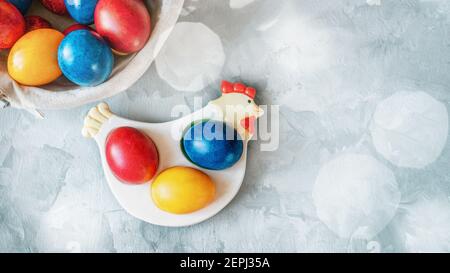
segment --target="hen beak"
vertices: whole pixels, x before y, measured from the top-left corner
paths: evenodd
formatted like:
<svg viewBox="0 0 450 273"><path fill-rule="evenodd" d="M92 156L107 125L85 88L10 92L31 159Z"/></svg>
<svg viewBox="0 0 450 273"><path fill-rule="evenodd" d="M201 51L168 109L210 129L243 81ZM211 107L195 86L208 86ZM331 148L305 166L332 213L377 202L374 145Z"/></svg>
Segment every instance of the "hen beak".
<svg viewBox="0 0 450 273"><path fill-rule="evenodd" d="M257 106L255 110L256 114L256 115L258 118L264 115L265 112L264 111L262 108Z"/></svg>

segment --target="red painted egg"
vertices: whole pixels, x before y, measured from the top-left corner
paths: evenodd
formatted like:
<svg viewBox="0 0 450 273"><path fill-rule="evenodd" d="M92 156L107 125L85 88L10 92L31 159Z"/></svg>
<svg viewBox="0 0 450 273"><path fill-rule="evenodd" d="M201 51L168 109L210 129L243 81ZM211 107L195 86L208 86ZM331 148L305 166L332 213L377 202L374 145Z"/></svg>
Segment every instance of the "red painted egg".
<svg viewBox="0 0 450 273"><path fill-rule="evenodd" d="M26 27L24 18L18 9L12 4L4 0L0 0L0 49L6 49L11 48L14 44L25 32Z"/></svg>
<svg viewBox="0 0 450 273"><path fill-rule="evenodd" d="M68 14L64 1L65 0L40 0L41 4L47 9L56 14L60 15L64 15Z"/></svg>
<svg viewBox="0 0 450 273"><path fill-rule="evenodd" d="M121 127L112 131L107 137L105 149L107 162L113 174L122 182L130 184L141 184L146 182L153 178L158 168L159 162L158 151L153 141L146 135L137 129L129 127Z"/></svg>
<svg viewBox="0 0 450 273"><path fill-rule="evenodd" d="M106 40L115 51L125 54L135 53L144 47L150 36L151 32L151 22L150 15L143 1L141 0L99 0L94 15L95 24L97 32Z"/></svg>
<svg viewBox="0 0 450 273"><path fill-rule="evenodd" d="M66 35L73 31L83 29L88 30L92 32L94 30L88 26L80 24L74 24L70 26L63 31L63 34Z"/></svg>
<svg viewBox="0 0 450 273"><path fill-rule="evenodd" d="M25 16L26 28L26 32L29 32L37 29L46 28L52 28L51 24L46 20L43 18L39 16L31 15L33 16Z"/></svg>

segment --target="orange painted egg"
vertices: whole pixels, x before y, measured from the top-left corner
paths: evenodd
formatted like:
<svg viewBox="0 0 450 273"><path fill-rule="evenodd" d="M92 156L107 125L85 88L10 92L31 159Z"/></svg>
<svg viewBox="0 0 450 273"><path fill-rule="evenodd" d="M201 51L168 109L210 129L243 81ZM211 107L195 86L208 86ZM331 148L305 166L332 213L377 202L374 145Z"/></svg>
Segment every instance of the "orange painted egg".
<svg viewBox="0 0 450 273"><path fill-rule="evenodd" d="M8 57L8 71L10 76L20 84L32 86L38 86L50 83L58 78L62 73L58 65L58 47L64 36L63 34L56 30L44 28L46 29L38 29L30 32L21 37L12 48Z"/></svg>

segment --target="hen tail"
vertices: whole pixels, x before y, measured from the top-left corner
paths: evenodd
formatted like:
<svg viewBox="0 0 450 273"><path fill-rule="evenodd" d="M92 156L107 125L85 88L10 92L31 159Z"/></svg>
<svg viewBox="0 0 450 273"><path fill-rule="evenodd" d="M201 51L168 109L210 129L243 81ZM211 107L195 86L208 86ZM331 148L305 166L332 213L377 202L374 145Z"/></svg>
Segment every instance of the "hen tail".
<svg viewBox="0 0 450 273"><path fill-rule="evenodd" d="M110 110L108 105L107 104L102 102L95 107L90 110L84 120L84 125L82 131L82 135L87 138L92 138L96 136L100 130L104 122L106 122L113 114Z"/></svg>

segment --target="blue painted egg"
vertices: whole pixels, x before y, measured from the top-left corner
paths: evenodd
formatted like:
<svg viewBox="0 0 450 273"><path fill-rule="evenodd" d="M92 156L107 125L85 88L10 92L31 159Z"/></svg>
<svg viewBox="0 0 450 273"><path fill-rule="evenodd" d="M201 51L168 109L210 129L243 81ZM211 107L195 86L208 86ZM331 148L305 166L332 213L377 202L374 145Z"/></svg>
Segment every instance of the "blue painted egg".
<svg viewBox="0 0 450 273"><path fill-rule="evenodd" d="M71 32L63 39L58 49L58 63L63 74L71 81L81 86L95 86L100 84L108 79L112 71L114 63L114 58L111 50L103 39L98 35L92 33L91 31L83 29Z"/></svg>
<svg viewBox="0 0 450 273"><path fill-rule="evenodd" d="M94 21L94 14L95 10L98 0L64 0L67 9L72 18L76 21L81 24L88 25L93 23Z"/></svg>
<svg viewBox="0 0 450 273"><path fill-rule="evenodd" d="M235 129L220 121L206 120L194 124L184 132L182 143L182 148L185 155L191 162L200 167L212 170L223 170L232 167L241 157L243 153L243 140Z"/></svg>
<svg viewBox="0 0 450 273"><path fill-rule="evenodd" d="M8 2L9 2L15 6L21 13L23 15L25 15L29 9L32 3L32 0L8 0Z"/></svg>

